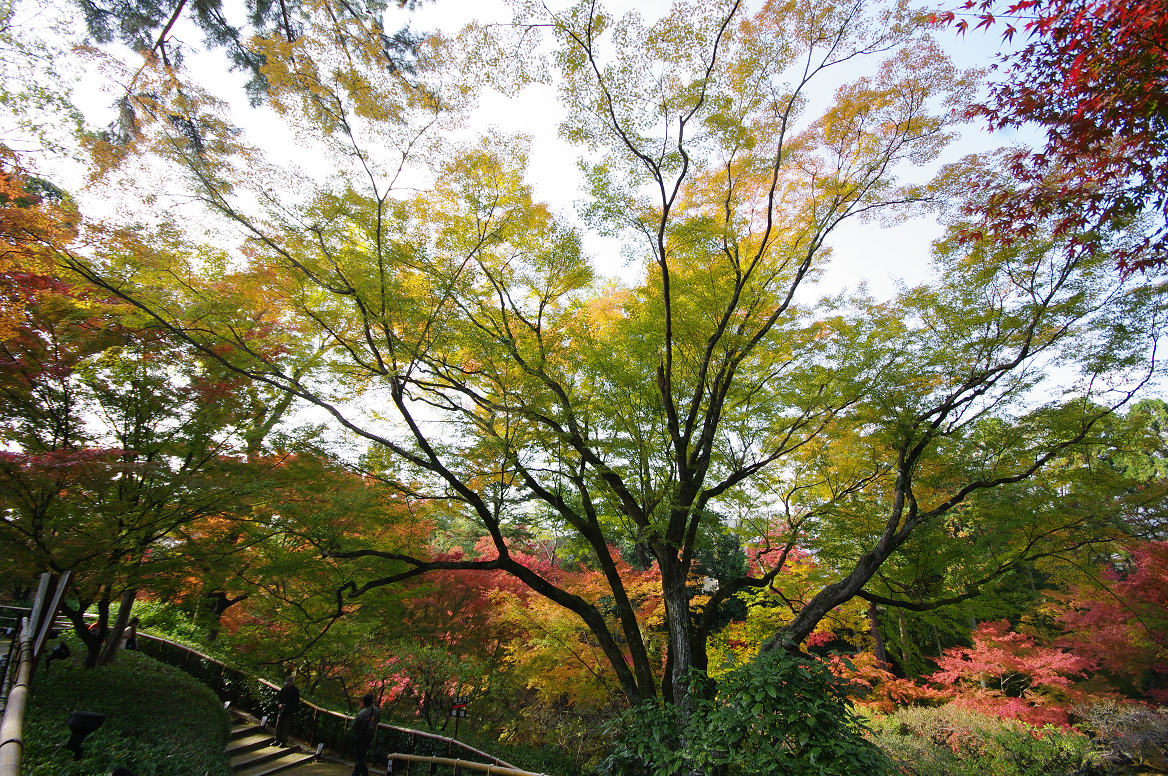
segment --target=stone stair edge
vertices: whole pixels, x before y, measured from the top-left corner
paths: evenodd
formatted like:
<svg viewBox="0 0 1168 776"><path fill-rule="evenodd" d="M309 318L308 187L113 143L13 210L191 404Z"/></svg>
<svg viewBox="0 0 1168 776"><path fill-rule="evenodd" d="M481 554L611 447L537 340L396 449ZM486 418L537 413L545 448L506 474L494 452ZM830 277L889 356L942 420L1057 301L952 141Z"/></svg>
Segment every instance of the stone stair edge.
<svg viewBox="0 0 1168 776"><path fill-rule="evenodd" d="M238 776L268 776L288 770L310 762L314 760L314 755L305 753L293 752L284 755L278 760L233 771Z"/></svg>
<svg viewBox="0 0 1168 776"><path fill-rule="evenodd" d="M265 749L240 752L235 756L231 758L231 766L234 771L238 771L292 754L303 754L297 747L278 748L273 746Z"/></svg>
<svg viewBox="0 0 1168 776"><path fill-rule="evenodd" d="M238 738L230 740L224 750L230 755L240 754L245 752L257 750L269 745L272 740L272 735L266 731L255 734L251 737Z"/></svg>

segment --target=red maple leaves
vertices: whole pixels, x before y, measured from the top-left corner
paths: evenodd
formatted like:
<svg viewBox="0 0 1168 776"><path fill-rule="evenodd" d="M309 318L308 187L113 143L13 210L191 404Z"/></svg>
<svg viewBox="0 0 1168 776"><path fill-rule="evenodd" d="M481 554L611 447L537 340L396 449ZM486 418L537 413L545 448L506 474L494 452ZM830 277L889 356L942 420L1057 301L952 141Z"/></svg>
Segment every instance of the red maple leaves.
<svg viewBox="0 0 1168 776"><path fill-rule="evenodd" d="M1093 661L1111 675L1128 681L1154 701L1161 703L1168 701L1168 560L1168 541L1136 543L1124 564L1107 569L1099 586L1081 587L1073 591L1069 606L1059 614L1059 621L1068 633L1058 643Z"/></svg>
<svg viewBox="0 0 1168 776"><path fill-rule="evenodd" d="M974 110L995 130L1037 124L1046 129L1046 143L1040 151L1016 151L1008 164L1014 180L1007 185L987 178L975 183L985 191L978 233L1006 241L1029 236L1040 228L1051 229L1056 237L1067 237L1071 251L1101 249L1108 231L1122 231L1128 239L1110 248L1124 271L1142 270L1168 262L1168 111L1168 12L1159 0L1019 0L996 15L996 0L968 0L958 9L934 16L938 23L954 26L959 32L1004 24L1003 39L1010 40L1021 26L1028 34L1028 43L1020 50L1003 56L1005 78L991 85L989 99Z"/></svg>

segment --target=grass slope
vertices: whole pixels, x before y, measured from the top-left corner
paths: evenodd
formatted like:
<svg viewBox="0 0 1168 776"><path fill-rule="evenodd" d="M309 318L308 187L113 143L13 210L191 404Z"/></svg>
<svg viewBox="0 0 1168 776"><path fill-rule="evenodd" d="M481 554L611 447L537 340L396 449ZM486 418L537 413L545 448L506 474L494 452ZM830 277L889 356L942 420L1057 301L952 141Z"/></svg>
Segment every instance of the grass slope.
<svg viewBox="0 0 1168 776"><path fill-rule="evenodd" d="M118 765L129 769L136 776L227 776L231 773L224 751L229 725L228 716L213 692L185 673L133 651L121 652L114 664L87 672L81 664L81 648L72 643L74 658L54 662L46 678L44 665L39 666L34 679L24 727L25 752L22 773L26 776L108 776ZM65 721L71 711L91 711L108 715L102 727L85 739L83 760L75 763L71 752L63 748L70 735Z"/></svg>

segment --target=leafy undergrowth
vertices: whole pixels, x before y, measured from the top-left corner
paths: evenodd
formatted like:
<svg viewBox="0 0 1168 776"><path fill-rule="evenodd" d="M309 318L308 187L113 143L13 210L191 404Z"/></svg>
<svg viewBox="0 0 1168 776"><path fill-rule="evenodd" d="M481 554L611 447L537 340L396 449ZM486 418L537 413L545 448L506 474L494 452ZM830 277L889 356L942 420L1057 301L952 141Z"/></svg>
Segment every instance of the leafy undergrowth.
<svg viewBox="0 0 1168 776"><path fill-rule="evenodd" d="M951 704L937 708L904 708L887 715L879 715L868 721L872 739L896 765L898 772L912 776L1107 776L1130 773L1130 769L1116 764L1101 748L1101 742L1074 730L1049 726L1039 729L1014 720L997 718Z"/></svg>
<svg viewBox="0 0 1168 776"><path fill-rule="evenodd" d="M122 652L113 664L87 672L82 665L78 645L71 643L75 657L54 662L46 676L44 665L38 666L24 722L25 751L23 775L28 776L106 776L121 765L137 776L228 776L230 770L224 751L229 724L227 714L213 692L186 674L133 651ZM74 761L72 753L63 747L70 735L65 722L72 711L91 711L107 715L103 725L84 740L82 760Z"/></svg>
<svg viewBox="0 0 1168 776"><path fill-rule="evenodd" d="M187 614L177 607L152 601L137 601L133 607L133 614L140 618L140 629L152 635L162 637L181 645L189 647L201 653L233 665L241 665L241 656L232 649L229 643L210 638L206 629L195 625ZM284 676L270 672L264 677L275 681L281 681ZM119 607L113 606L109 615L111 622L117 617Z"/></svg>

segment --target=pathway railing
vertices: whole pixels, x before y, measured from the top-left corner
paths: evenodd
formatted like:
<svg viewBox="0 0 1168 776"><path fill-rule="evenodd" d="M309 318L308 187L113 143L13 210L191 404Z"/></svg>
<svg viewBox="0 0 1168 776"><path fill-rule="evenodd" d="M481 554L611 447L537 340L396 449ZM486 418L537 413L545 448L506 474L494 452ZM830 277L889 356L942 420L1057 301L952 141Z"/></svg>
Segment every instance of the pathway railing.
<svg viewBox="0 0 1168 776"><path fill-rule="evenodd" d="M270 713L275 706L275 696L279 689L275 683L249 675L197 650L167 639L139 632L139 648L156 659L182 669L213 689L222 700L231 702L232 706L261 717ZM391 753L396 757L409 756L441 760L457 753L462 768L468 768L470 763L493 766L496 774L528 773L509 763L456 740L432 733L380 723L368 751L371 762L386 762ZM323 744L326 749L341 754L351 754L349 734L353 716L330 710L303 700L293 720L291 734L316 746Z"/></svg>
<svg viewBox="0 0 1168 776"><path fill-rule="evenodd" d="M29 622L26 617L21 623L18 633L13 636L15 648L9 652L8 668L15 666L14 682L9 686L5 675L5 698L3 719L0 723L0 776L19 776L23 754L23 721L33 666L32 648L33 644L32 630L29 626Z"/></svg>
<svg viewBox="0 0 1168 776"><path fill-rule="evenodd" d="M480 771L485 773L489 776L542 776L544 775L493 764L488 764L445 757L436 757L420 756L398 753L388 754L387 771L387 776L410 776L410 764L417 764L428 768L428 773L433 774L439 765L451 767L455 775L464 770ZM420 773L418 769L413 773Z"/></svg>
<svg viewBox="0 0 1168 776"><path fill-rule="evenodd" d="M0 628L9 628L18 629L22 619L29 617L31 613L31 606L0 604ZM73 627L71 621L59 615L54 618L52 628L61 631L68 631Z"/></svg>
<svg viewBox="0 0 1168 776"><path fill-rule="evenodd" d="M45 573L41 575L36 597L26 616L19 617L19 625L10 632L11 643L0 673L0 706L3 710L3 716L0 720L0 776L19 776L23 759L23 722L34 666L53 628L55 616L68 583L71 572L67 571L58 577Z"/></svg>

